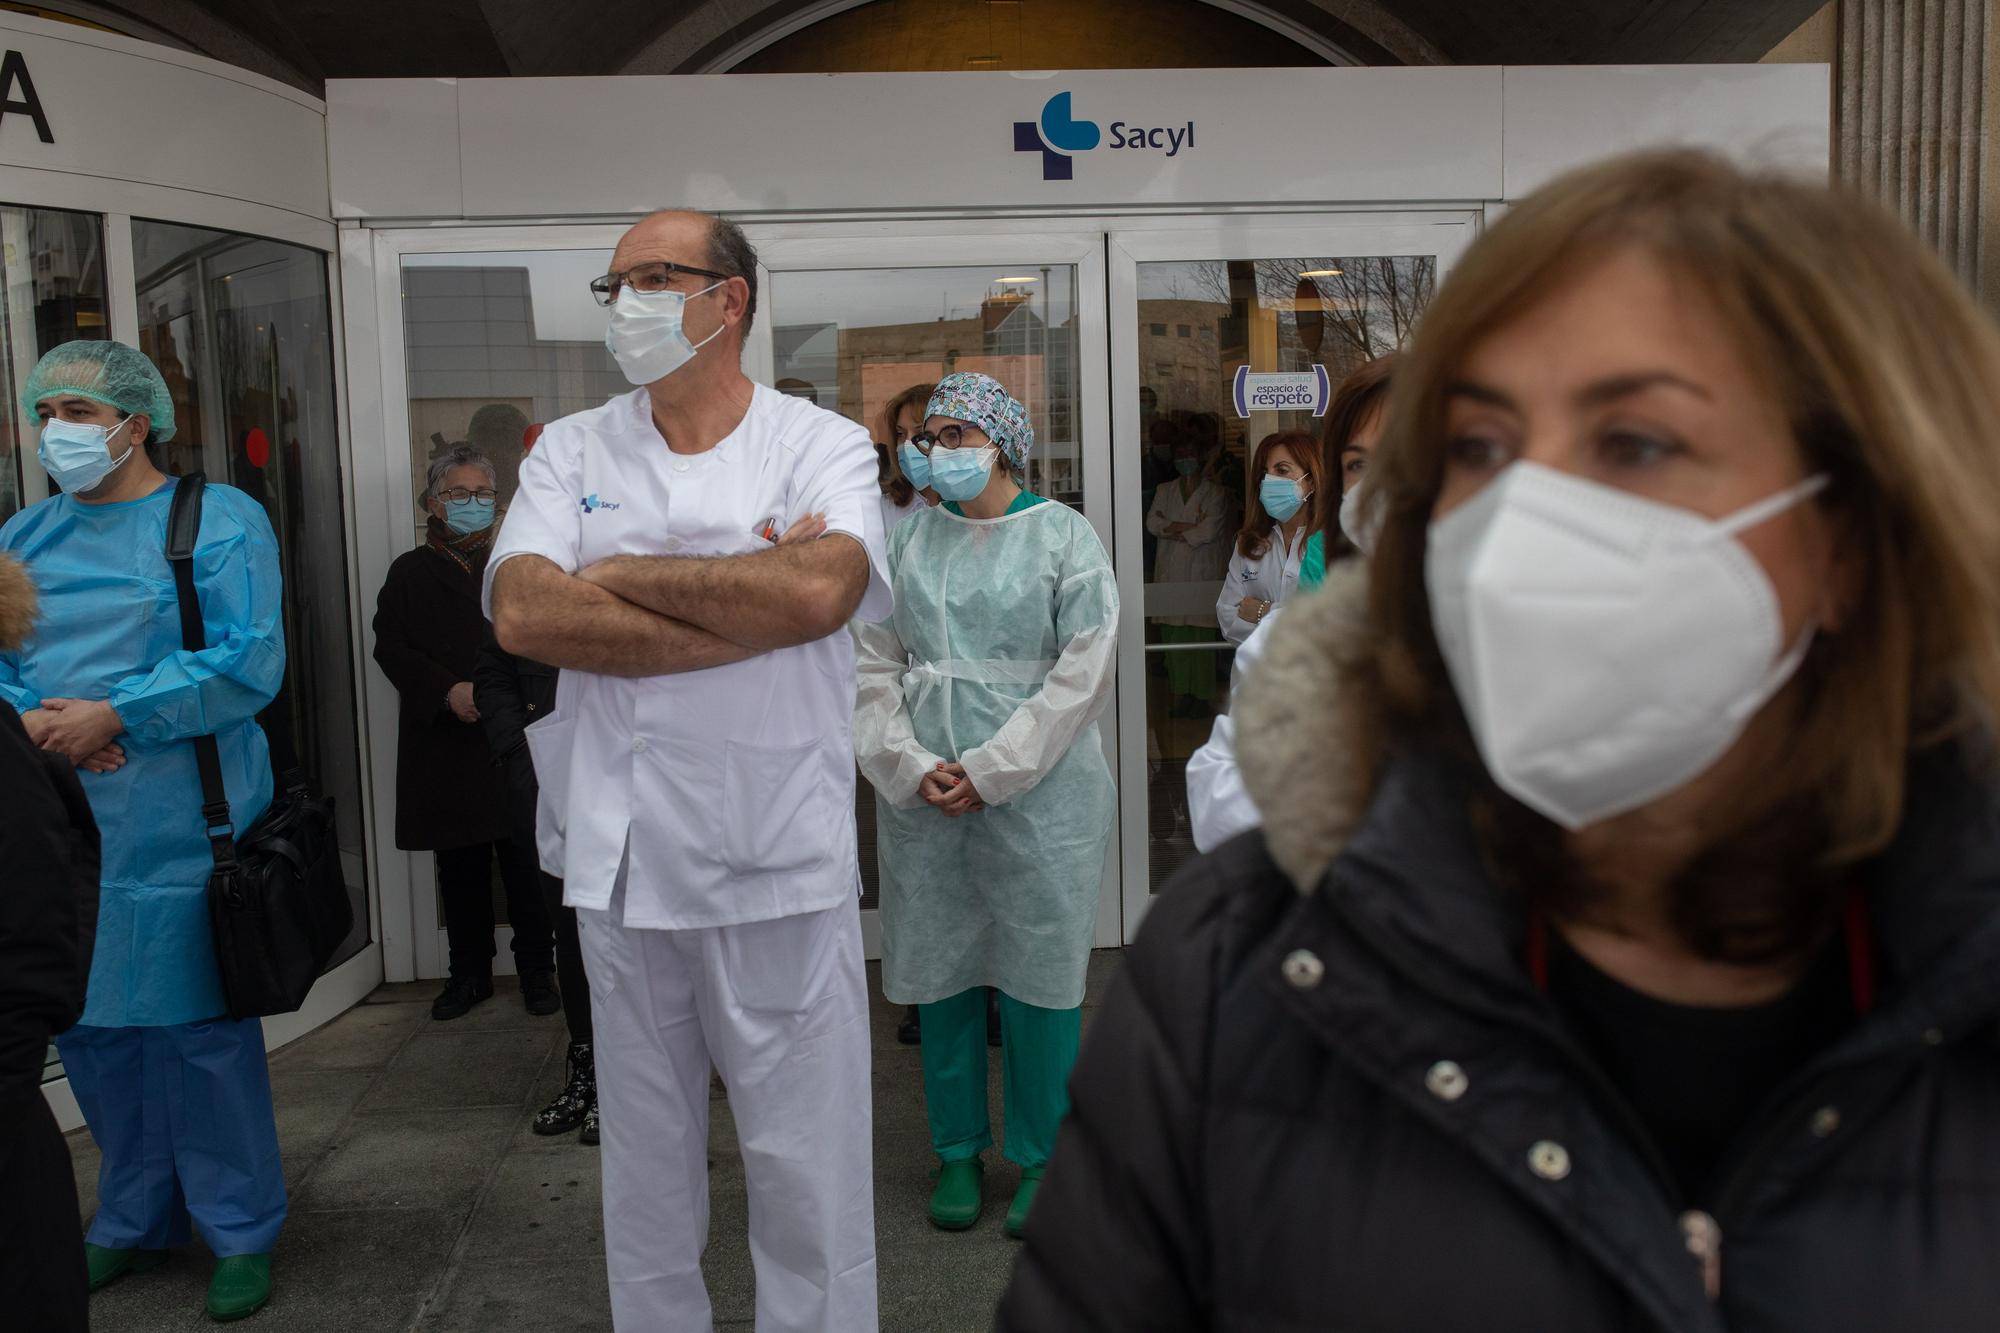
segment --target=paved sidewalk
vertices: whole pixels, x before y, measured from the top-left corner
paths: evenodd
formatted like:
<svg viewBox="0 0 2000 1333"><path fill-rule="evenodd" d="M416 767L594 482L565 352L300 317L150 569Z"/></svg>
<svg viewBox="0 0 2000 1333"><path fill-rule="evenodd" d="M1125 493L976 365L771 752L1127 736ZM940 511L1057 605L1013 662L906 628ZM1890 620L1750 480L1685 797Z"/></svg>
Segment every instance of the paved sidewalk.
<svg viewBox="0 0 2000 1333"><path fill-rule="evenodd" d="M531 1134L528 1121L561 1085L565 1034L561 1018L527 1016L510 979L497 996L454 1023L432 1023L427 1009L439 983L394 985L272 1058L272 1076L292 1209L274 1259L275 1298L244 1329L314 1332L533 1333L608 1329L597 1150ZM1017 1250L1000 1229L1019 1171L990 1153L988 1213L973 1232L954 1235L935 1231L924 1218L933 1167L923 1113L918 1052L893 1040L898 1012L879 999L874 966L875 1133L881 1310L884 1333L970 1333L987 1329ZM713 1112L712 1238L705 1264L718 1327L750 1329L754 1310L743 1174L727 1102L718 1091ZM202 1309L211 1260L197 1242L156 1272L122 1280L93 1298L91 1323L99 1333L215 1328ZM93 1209L98 1154L85 1132L69 1136L86 1220ZM1089 1004L1095 1005L1119 955L1103 951L1092 959ZM996 1050L990 1084L998 1128L1000 1077Z"/></svg>

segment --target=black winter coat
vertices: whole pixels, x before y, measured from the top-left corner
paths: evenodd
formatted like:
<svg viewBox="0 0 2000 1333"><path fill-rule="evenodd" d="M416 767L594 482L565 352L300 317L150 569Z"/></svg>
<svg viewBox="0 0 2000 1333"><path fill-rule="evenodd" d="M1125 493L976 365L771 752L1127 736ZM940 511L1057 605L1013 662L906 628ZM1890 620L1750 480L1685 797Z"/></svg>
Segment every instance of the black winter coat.
<svg viewBox="0 0 2000 1333"><path fill-rule="evenodd" d="M479 724L461 722L447 704L447 694L458 683L472 681L477 654L491 632L480 608L479 592L486 554L476 553L469 573L447 554L427 544L402 554L392 565L377 600L374 658L399 692L396 845L405 850L443 850L497 840L510 832L500 783Z"/></svg>
<svg viewBox="0 0 2000 1333"><path fill-rule="evenodd" d="M1004 1333L1420 1330L1424 1333L1607 1333L1613 1329L1708 1333L1963 1333L2000 1328L2000 788L1949 750L1914 764L1903 831L1865 876L1881 992L1877 1007L1786 1083L1738 1135L1710 1210L1721 1234L1715 1298L1683 1232L1683 1202L1645 1148L1643 1131L1526 970L1524 913L1490 886L1450 767L1416 755L1391 763L1330 867L1306 883L1278 868L1312 839L1292 832L1337 783L1294 782L1310 799L1184 870L1158 899L1093 1025L1072 1082L1072 1102L996 1326ZM1279 694L1290 717L1317 716L1303 675ZM1277 633L1264 671L1283 676ZM1442 1060L1456 1062L1464 1081L1433 1075ZM1299 655L1325 679L1325 653Z"/></svg>
<svg viewBox="0 0 2000 1333"><path fill-rule="evenodd" d="M84 1009L98 911L101 864L99 832L76 772L68 760L36 749L14 710L0 703L0 888L0 1202L0 1324L55 1333L82 1333L88 1326L85 1264L71 1158L40 1087L49 1039L75 1024ZM0 556L0 648L15 649L32 627L35 610L33 585L16 561Z"/></svg>
<svg viewBox="0 0 2000 1333"><path fill-rule="evenodd" d="M510 831L517 844L534 848L538 784L524 729L554 712L559 676L557 668L505 652L490 634L477 657L473 678L476 702L489 751L503 781Z"/></svg>
<svg viewBox="0 0 2000 1333"><path fill-rule="evenodd" d="M7 812L0 825L0 975L0 1138L4 1138L25 1103L40 1100L40 1082L49 1039L72 1026L82 1014L93 949L100 883L100 835L75 770L63 757L36 749L13 709L0 704L0 807Z"/></svg>

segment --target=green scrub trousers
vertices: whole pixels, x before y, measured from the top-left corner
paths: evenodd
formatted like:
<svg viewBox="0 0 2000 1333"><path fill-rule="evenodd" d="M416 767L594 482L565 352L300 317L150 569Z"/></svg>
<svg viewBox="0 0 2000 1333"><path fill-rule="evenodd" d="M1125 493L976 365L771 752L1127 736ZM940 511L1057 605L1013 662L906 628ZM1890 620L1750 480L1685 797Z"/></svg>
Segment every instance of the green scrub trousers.
<svg viewBox="0 0 2000 1333"><path fill-rule="evenodd" d="M1027 1005L1001 992L999 1001L1002 1026L1004 1157L1024 1167L1044 1167L1054 1147L1059 1122L1068 1107L1067 1080L1076 1061L1080 1042L1081 1008L1054 1010ZM927 1111L934 1150L944 1162L973 1159L994 1143L988 1112L988 1067L985 988L975 987L942 1001L919 1006L922 1029L922 1060Z"/></svg>

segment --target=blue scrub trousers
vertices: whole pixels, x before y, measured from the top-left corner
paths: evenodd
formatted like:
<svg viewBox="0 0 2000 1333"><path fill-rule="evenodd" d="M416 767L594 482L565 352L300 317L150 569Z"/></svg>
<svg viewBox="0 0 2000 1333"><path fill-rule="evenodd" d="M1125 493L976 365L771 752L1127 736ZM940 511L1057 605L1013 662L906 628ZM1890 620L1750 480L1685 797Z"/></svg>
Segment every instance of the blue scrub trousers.
<svg viewBox="0 0 2000 1333"><path fill-rule="evenodd" d="M1059 1124L1068 1107L1067 1081L1076 1061L1080 1044L1081 1008L1054 1010L1028 1005L1002 992L999 1003L1002 1026L1003 1106L1006 1158L1026 1168L1044 1167L1053 1149ZM976 1158L993 1143L988 1106L988 1060L985 987L975 987L942 1001L919 1006L922 1034L921 1050L927 1113L934 1151L945 1162Z"/></svg>
<svg viewBox="0 0 2000 1333"><path fill-rule="evenodd" d="M260 1021L221 1019L171 1026L105 1028L78 1025L56 1039L63 1065L101 1156L97 1211L86 1239L105 1248L163 1249L187 1243L191 1224L217 1258L272 1251L288 1207Z"/></svg>

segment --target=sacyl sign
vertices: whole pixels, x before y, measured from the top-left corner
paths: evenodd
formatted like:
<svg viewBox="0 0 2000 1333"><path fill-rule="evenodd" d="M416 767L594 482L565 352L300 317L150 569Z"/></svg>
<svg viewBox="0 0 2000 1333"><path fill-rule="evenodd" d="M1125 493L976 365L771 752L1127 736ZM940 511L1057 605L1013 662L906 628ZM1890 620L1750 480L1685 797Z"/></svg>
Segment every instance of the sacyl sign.
<svg viewBox="0 0 2000 1333"><path fill-rule="evenodd" d="M4 130L6 116L10 113L24 113L31 118L41 143L54 144L54 136L21 52L9 49L0 60L0 130Z"/></svg>
<svg viewBox="0 0 2000 1333"><path fill-rule="evenodd" d="M1074 117L1072 93L1065 91L1048 98L1037 121L1023 121L1014 123L1014 150L1041 153L1044 181L1073 179L1073 156L1105 145L1103 130L1096 121ZM1191 120L1178 125L1144 126L1117 119L1110 123L1108 149L1158 152L1169 159L1194 146L1196 124Z"/></svg>

